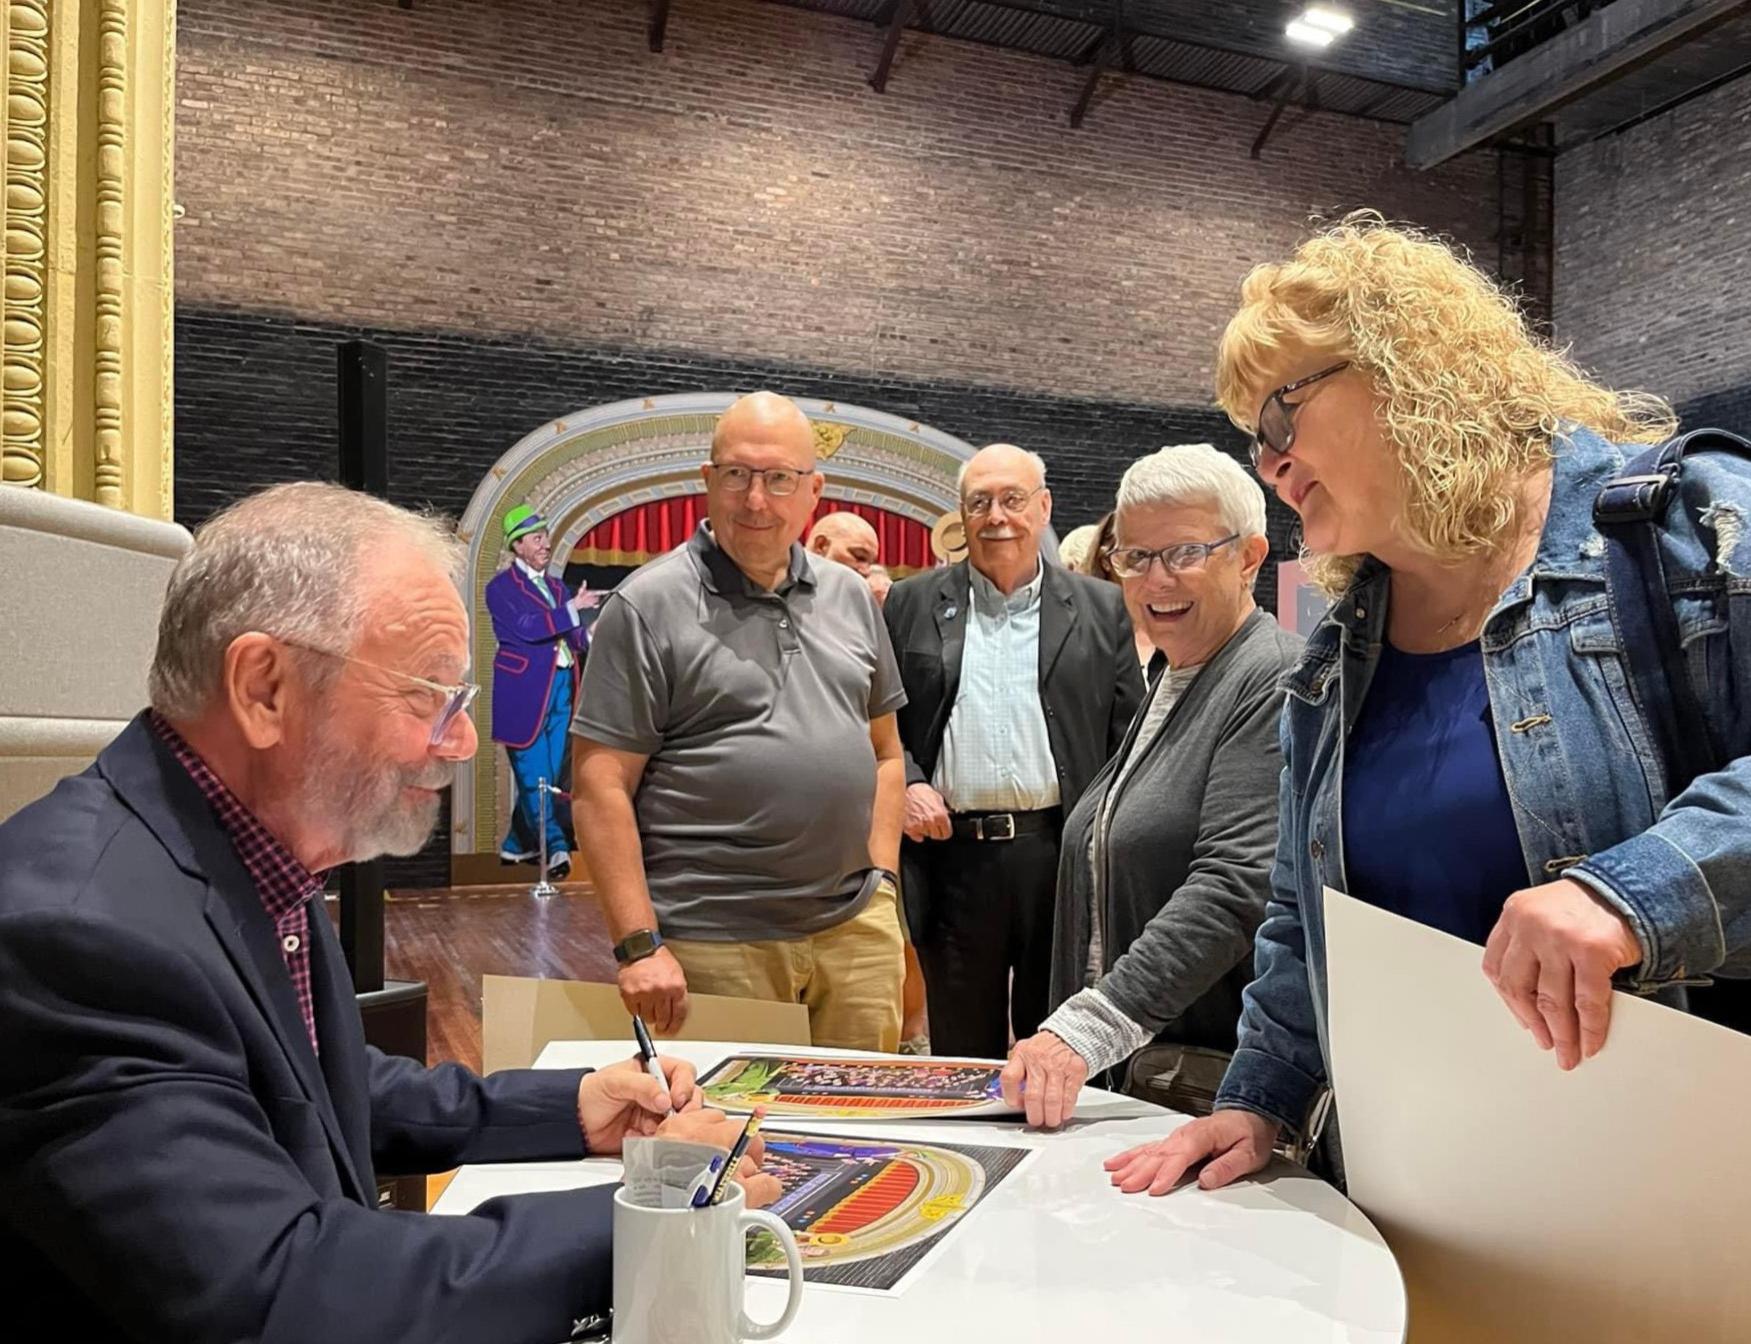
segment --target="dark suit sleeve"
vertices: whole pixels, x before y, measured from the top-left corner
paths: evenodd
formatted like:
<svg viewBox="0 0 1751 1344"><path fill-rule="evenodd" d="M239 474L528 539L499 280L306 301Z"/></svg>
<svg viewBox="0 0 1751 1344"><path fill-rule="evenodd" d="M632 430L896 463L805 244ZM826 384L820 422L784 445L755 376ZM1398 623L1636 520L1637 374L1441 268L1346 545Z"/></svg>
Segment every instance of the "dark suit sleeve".
<svg viewBox="0 0 1751 1344"><path fill-rule="evenodd" d="M1115 656L1114 660L1115 686L1108 726L1108 740L1104 759L1110 759L1118 750L1143 699L1144 684L1136 653L1133 627L1121 599L1116 604Z"/></svg>
<svg viewBox="0 0 1751 1344"><path fill-rule="evenodd" d="M129 1338L190 1344L248 1339L271 1344L420 1344L441 1339L550 1344L566 1336L573 1318L603 1308L610 1296L611 1192L605 1189L494 1200L461 1218L379 1211L318 1194L290 1155L328 1142L319 1118L303 1099L254 1095L234 1022L193 961L165 945L99 918L33 911L0 917L0 1225L54 1263L89 1300L125 1316Z"/></svg>
<svg viewBox="0 0 1751 1344"><path fill-rule="evenodd" d="M386 1055L368 1046L373 1160L377 1170L402 1174L441 1172L466 1163L578 1159L585 1156L577 1115L578 1092L583 1070L506 1070L484 1078L459 1065L445 1064L429 1069L406 1057Z"/></svg>
<svg viewBox="0 0 1751 1344"><path fill-rule="evenodd" d="M902 595L904 583L893 588L883 609L883 616L889 632L889 640L894 656L900 665L904 685L904 661L901 652L907 645L906 626L908 612L911 605L909 593ZM913 708L913 715L901 714L899 721L904 759L906 784L929 783L928 778L915 759L906 730L912 717L921 712L922 702L913 686L904 686L908 704Z"/></svg>

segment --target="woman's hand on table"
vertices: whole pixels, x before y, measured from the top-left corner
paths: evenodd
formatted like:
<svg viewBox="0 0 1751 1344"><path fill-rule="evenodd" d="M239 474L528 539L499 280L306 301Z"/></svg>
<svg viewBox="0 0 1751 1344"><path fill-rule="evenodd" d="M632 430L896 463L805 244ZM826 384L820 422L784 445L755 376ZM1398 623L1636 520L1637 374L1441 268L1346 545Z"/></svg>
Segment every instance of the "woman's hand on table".
<svg viewBox="0 0 1751 1344"><path fill-rule="evenodd" d="M1114 1184L1127 1194L1146 1190L1152 1196L1164 1195L1174 1188L1192 1166L1201 1161L1207 1162L1197 1179L1200 1188L1212 1190L1262 1169L1269 1161L1282 1126L1251 1111L1232 1109L1187 1122L1167 1138L1132 1148L1104 1162Z"/></svg>
<svg viewBox="0 0 1751 1344"><path fill-rule="evenodd" d="M1078 1095L1088 1076L1087 1063L1077 1052L1051 1031L1042 1031L1033 1036L1017 1042L1001 1075L1002 1096L1007 1105L1024 1109L1028 1125L1054 1129L1073 1118Z"/></svg>
<svg viewBox="0 0 1751 1344"><path fill-rule="evenodd" d="M668 1118L658 1128L657 1133L668 1138L710 1145L732 1152L746 1122L746 1118L708 1109L697 1109ZM775 1202L783 1192L777 1177L761 1173L760 1168L765 1152L765 1141L757 1132L750 1140L733 1178L743 1187L748 1208L761 1208Z"/></svg>
<svg viewBox="0 0 1751 1344"><path fill-rule="evenodd" d="M666 1091L649 1073L637 1057L586 1074L580 1084L578 1098L579 1121L588 1152L593 1155L619 1154L624 1139L655 1134L667 1118L701 1110L702 1096L696 1085L696 1070L688 1061L660 1055L657 1060L670 1085Z"/></svg>
<svg viewBox="0 0 1751 1344"><path fill-rule="evenodd" d="M1599 1051L1609 1030L1613 973L1642 961L1643 949L1626 919L1586 887L1571 879L1562 879L1510 895L1487 942L1482 969L1517 1020L1530 1032L1541 1049L1555 1051L1559 1067L1567 1071Z"/></svg>

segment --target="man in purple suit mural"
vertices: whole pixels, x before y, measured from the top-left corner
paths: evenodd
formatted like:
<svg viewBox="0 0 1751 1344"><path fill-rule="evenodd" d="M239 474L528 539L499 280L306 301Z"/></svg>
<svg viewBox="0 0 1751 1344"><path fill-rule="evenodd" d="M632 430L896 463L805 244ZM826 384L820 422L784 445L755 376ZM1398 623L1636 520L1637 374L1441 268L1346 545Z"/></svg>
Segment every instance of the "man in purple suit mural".
<svg viewBox="0 0 1751 1344"><path fill-rule="evenodd" d="M492 738L506 747L516 784L515 810L499 856L507 863L533 861L539 853L541 805L537 786L540 779L564 788L568 726L573 710L578 664L589 642L579 613L598 604L601 595L584 590L572 596L562 581L546 573L552 550L546 521L529 505L513 507L504 518L504 535L515 559L486 586L485 596L498 649L493 662ZM570 845L563 824L571 809L550 798L545 816L550 875L561 879L570 872Z"/></svg>

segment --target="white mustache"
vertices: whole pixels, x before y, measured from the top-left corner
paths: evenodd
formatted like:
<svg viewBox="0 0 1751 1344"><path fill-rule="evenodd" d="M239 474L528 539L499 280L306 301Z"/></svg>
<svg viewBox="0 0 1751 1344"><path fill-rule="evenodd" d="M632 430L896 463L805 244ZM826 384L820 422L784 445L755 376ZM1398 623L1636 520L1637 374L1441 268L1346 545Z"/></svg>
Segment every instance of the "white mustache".
<svg viewBox="0 0 1751 1344"><path fill-rule="evenodd" d="M980 529L978 535L983 540L1003 540L1018 539L1021 534L1014 529L1002 527Z"/></svg>

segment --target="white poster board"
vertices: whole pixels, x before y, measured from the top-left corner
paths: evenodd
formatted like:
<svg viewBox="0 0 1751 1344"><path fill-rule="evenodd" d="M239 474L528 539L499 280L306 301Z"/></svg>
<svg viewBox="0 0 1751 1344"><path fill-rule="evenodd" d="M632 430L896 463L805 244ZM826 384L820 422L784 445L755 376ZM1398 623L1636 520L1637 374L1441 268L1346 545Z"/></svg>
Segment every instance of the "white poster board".
<svg viewBox="0 0 1751 1344"><path fill-rule="evenodd" d="M1350 1196L1379 1226L1401 1263L1411 1301L1411 1344L1547 1344L1561 1340L1598 1344L1726 1344L1751 1339L1751 1176L1743 1136L1751 1106L1751 1038L1641 999L1614 995L1610 1035L1602 1053L1566 1075L1517 1023L1481 972L1482 948L1329 890L1326 894L1332 1062Z"/></svg>

